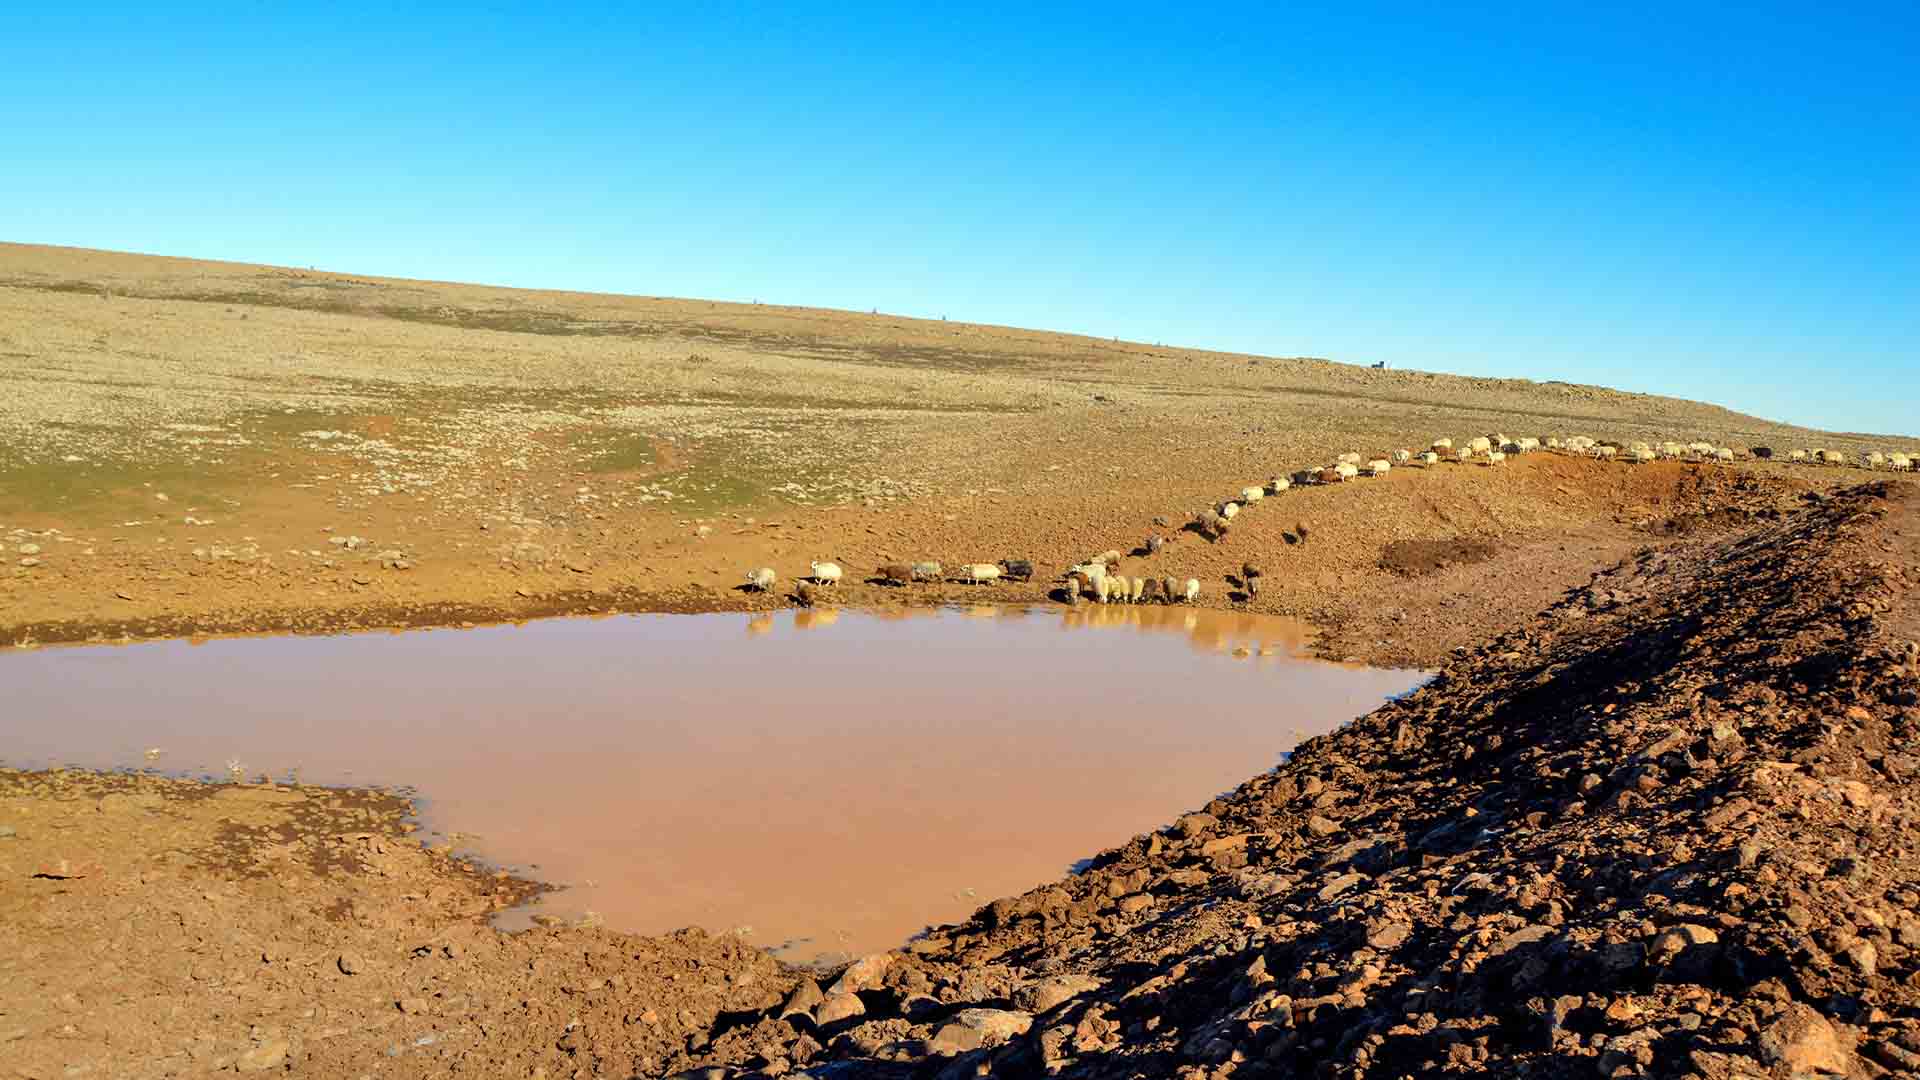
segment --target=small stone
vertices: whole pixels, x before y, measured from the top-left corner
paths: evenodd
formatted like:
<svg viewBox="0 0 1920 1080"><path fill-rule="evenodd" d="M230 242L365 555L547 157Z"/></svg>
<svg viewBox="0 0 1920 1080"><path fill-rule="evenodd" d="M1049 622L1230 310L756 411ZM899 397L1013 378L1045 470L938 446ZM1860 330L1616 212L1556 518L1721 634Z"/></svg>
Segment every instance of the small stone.
<svg viewBox="0 0 1920 1080"><path fill-rule="evenodd" d="M17 550L19 554L28 556L40 554L41 548L38 544L30 543L20 544Z"/></svg>
<svg viewBox="0 0 1920 1080"><path fill-rule="evenodd" d="M1122 914L1131 915L1141 912L1152 906L1154 901L1152 896L1144 893L1139 893L1122 898L1118 903L1117 908Z"/></svg>
<svg viewBox="0 0 1920 1080"><path fill-rule="evenodd" d="M1014 993L1013 1000L1023 1010L1032 1014L1043 1014L1079 995L1097 990L1102 984L1100 980L1087 975L1057 975L1040 979L1021 988Z"/></svg>
<svg viewBox="0 0 1920 1080"><path fill-rule="evenodd" d="M1649 959L1656 964L1665 964L1693 946L1718 942L1717 932L1697 924L1682 924L1657 933L1648 946Z"/></svg>
<svg viewBox="0 0 1920 1080"><path fill-rule="evenodd" d="M428 1008L428 1003L426 999L418 997L401 998L396 1003L399 1010L403 1013L410 1015L418 1015L426 1012Z"/></svg>
<svg viewBox="0 0 1920 1080"><path fill-rule="evenodd" d="M0 825L0 839L12 839L17 835L15 827L11 826Z"/></svg>
<svg viewBox="0 0 1920 1080"><path fill-rule="evenodd" d="M364 969L364 965L358 957L350 953L342 953L337 958L336 965L341 973L349 976L361 973Z"/></svg>
<svg viewBox="0 0 1920 1080"><path fill-rule="evenodd" d="M234 1061L235 1070L243 1072L262 1071L283 1067L291 1044L286 1040L280 1039L263 1043L244 1052Z"/></svg>
<svg viewBox="0 0 1920 1080"><path fill-rule="evenodd" d="M1306 825L1307 830L1316 836L1325 837L1339 831L1339 825L1324 816L1314 815L1308 818Z"/></svg>

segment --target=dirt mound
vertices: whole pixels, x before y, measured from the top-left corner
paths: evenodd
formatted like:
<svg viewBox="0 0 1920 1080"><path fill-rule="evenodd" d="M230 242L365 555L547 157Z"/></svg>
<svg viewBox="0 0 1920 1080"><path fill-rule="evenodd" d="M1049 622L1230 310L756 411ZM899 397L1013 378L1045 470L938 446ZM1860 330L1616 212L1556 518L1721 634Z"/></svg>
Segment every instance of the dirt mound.
<svg viewBox="0 0 1920 1080"><path fill-rule="evenodd" d="M1297 751L1288 763L1175 823L1092 859L1083 873L983 908L965 925L939 928L898 954L863 962L806 1015L735 1017L695 1060L775 1075L816 1057L836 1062L809 1075L1022 1076L1730 1076L1908 1073L1920 1068L1920 864L1911 840L1920 790L1920 646L1897 635L1914 626L1920 498L1909 485L1874 484L1846 492L1732 537L1646 552L1596 576L1532 620L1459 657L1423 689Z"/></svg>
<svg viewBox="0 0 1920 1080"><path fill-rule="evenodd" d="M1450 566L1480 563L1492 558L1498 548L1490 541L1468 538L1414 539L1394 541L1386 546L1378 562L1382 569L1405 577L1417 577L1436 573Z"/></svg>

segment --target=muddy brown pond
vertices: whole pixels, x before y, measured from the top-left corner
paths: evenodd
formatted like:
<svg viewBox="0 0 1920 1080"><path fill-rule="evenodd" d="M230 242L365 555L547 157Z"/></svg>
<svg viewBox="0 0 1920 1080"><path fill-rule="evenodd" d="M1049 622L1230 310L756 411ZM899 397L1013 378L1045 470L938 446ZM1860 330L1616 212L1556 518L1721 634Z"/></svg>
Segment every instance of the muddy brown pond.
<svg viewBox="0 0 1920 1080"><path fill-rule="evenodd" d="M418 794L423 827L490 861L565 887L503 921L509 929L541 911L569 918L593 911L615 928L654 933L688 925L740 932L798 962L894 946L925 926L962 919L983 903L1060 876L1078 860L1160 825L1274 764L1303 737L1327 731L1417 684L1422 674L1327 664L1303 656L1307 628L1289 621L1200 610L1116 607L1069 611L978 608L889 614L828 610L770 615L648 615L323 638L259 638L54 649L0 656L8 720L0 734L0 760L15 766L137 767L222 776L230 770L330 784L401 787Z"/></svg>

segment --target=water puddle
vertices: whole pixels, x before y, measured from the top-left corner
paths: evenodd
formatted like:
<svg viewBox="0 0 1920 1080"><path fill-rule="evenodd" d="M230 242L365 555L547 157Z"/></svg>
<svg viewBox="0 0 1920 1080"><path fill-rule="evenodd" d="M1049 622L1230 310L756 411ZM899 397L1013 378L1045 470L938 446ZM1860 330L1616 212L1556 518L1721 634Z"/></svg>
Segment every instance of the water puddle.
<svg viewBox="0 0 1920 1080"><path fill-rule="evenodd" d="M593 910L615 928L655 933L687 925L741 932L798 960L888 948L928 925L959 920L983 903L1059 876L1076 860L1168 821L1278 761L1301 738L1328 730L1418 683L1421 673L1324 664L1302 656L1307 629L1289 621L1201 610L1110 607L1066 611L983 608L886 614L828 610L761 615L653 615L547 620L524 625L316 638L245 638L54 649L0 656L7 715L0 757L13 766L143 767L220 776L235 762L248 774L333 784L406 786L421 795L423 823L489 860L567 886L534 909L568 917Z"/></svg>

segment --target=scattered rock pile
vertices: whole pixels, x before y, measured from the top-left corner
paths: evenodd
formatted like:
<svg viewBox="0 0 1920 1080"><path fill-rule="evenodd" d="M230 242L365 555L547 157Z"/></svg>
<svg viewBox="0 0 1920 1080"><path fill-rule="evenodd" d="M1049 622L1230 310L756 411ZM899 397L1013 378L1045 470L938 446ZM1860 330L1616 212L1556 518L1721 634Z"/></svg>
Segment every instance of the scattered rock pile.
<svg viewBox="0 0 1920 1080"><path fill-rule="evenodd" d="M939 928L898 953L861 961L823 991L808 985L765 1014L731 1017L686 1064L698 1075L935 1076L1318 1076L1364 1078L1443 1074L1555 1077L1889 1075L1920 1072L1920 804L1920 625L1911 593L1920 578L1920 492L1881 482L1825 498L1733 537L1647 551L1602 574L1532 620L1459 655L1427 687L1297 751L1285 765L1055 884L985 906L965 925Z"/></svg>

